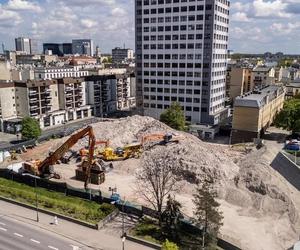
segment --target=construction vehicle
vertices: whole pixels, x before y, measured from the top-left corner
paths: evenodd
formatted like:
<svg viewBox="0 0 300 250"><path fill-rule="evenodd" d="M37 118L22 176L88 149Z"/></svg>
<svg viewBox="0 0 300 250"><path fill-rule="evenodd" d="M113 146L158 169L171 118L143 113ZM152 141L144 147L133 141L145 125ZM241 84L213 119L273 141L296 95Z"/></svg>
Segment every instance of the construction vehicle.
<svg viewBox="0 0 300 250"><path fill-rule="evenodd" d="M133 144L127 145L122 148L123 147L119 147L115 149L109 147L105 147L103 151L99 154L101 154L101 158L106 161L114 161L125 160L129 158L136 158L140 156L141 152L141 145L140 143L137 143Z"/></svg>
<svg viewBox="0 0 300 250"><path fill-rule="evenodd" d="M165 145L169 143L177 143L184 138L182 136L171 133L153 133L155 134L150 134L143 136L141 140L141 144L143 148L147 145L146 144L153 142L159 142L156 144Z"/></svg>
<svg viewBox="0 0 300 250"><path fill-rule="evenodd" d="M108 140L97 140L95 144L96 145L105 144L104 145L104 147L107 148L109 147L110 141ZM89 151L88 147L87 147L80 149L79 154L82 157L84 157L88 155ZM97 147L95 146L94 152L95 156L98 156L102 151L100 147Z"/></svg>
<svg viewBox="0 0 300 250"><path fill-rule="evenodd" d="M87 136L89 137L89 153L87 157L82 161L79 171L83 172L85 188L90 180L91 172L92 168L97 174L100 178L100 184L104 182L104 173L97 165L94 159L95 136L92 127L88 126L80 131L73 135L55 151L50 153L48 157L42 161L38 160L26 162L23 165L24 171L28 172L43 178L55 178L60 179L60 176L54 172L53 165L57 163L71 147L75 145L77 141Z"/></svg>

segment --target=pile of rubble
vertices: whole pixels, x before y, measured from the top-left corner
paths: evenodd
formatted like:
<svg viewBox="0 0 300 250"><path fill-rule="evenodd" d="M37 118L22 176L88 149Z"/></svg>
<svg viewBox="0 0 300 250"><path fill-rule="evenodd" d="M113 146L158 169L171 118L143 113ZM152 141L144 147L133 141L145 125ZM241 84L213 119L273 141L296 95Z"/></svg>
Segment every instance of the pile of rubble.
<svg viewBox="0 0 300 250"><path fill-rule="evenodd" d="M296 204L300 204L300 197L296 195L291 195L292 191L298 192L274 170L263 159L263 150L258 151L254 149L250 152L237 152L228 146L203 142L199 139L187 133L175 131L183 137L178 144L171 144L164 146L156 146L149 150L134 164L134 160L130 161L132 173L151 157L162 158L167 158L174 164L179 164L182 169L182 173L185 178L187 187L193 187L197 181L202 181L208 178L213 179L219 194L220 200L239 208L241 213L246 216L263 219L264 215L275 219L280 218L287 218L284 222L288 225L285 231L283 226L279 227L280 233L285 240L281 239L283 245L290 244L296 233L296 227L300 224L299 215L299 211ZM140 140L143 135L160 132L176 132L162 123L149 117L134 116L113 121L97 123L92 125L94 129L97 139L109 139L112 147L123 146ZM279 235L274 231L274 238ZM238 218L232 218L232 220L238 220Z"/></svg>

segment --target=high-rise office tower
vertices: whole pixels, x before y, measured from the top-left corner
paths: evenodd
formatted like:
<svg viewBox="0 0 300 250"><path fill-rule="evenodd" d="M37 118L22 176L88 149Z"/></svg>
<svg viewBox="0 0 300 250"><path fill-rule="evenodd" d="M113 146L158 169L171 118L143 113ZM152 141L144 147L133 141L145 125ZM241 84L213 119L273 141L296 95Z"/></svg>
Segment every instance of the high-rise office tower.
<svg viewBox="0 0 300 250"><path fill-rule="evenodd" d="M158 118L162 112L170 106L172 102L179 102L183 108L187 119L193 123L217 125L223 118L228 117L228 111L225 107L225 81L226 77L229 12L230 1L226 0L135 0L136 52L137 104L143 114Z"/></svg>
<svg viewBox="0 0 300 250"><path fill-rule="evenodd" d="M76 40L72 40L72 50L73 54L85 55L92 56L93 56L94 49L93 48L93 41L90 39L74 39Z"/></svg>
<svg viewBox="0 0 300 250"><path fill-rule="evenodd" d="M21 51L26 53L27 54L31 54L31 51L30 38L20 37L16 38L15 39L15 43L16 51Z"/></svg>

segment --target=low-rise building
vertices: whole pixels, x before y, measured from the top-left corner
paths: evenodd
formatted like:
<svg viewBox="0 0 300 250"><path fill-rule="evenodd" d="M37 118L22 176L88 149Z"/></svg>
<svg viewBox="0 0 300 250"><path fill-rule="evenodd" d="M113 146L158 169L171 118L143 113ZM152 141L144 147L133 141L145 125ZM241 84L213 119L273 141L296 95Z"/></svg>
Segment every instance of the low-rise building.
<svg viewBox="0 0 300 250"><path fill-rule="evenodd" d="M252 69L250 68L232 66L227 70L226 86L227 92L227 96L231 99L229 100L233 100L238 96L242 95L247 92L252 91L253 87L251 79Z"/></svg>
<svg viewBox="0 0 300 250"><path fill-rule="evenodd" d="M88 76L89 74L87 70L81 70L83 69L79 66L64 66L62 67L38 67L34 69L34 73L35 77L36 80L49 79L49 80L54 79L56 79L68 77L68 78L73 77L81 77Z"/></svg>
<svg viewBox="0 0 300 250"><path fill-rule="evenodd" d="M255 88L255 87L262 88L269 85L275 84L275 69L274 67L258 66L252 70L251 81L252 81L251 85Z"/></svg>
<svg viewBox="0 0 300 250"><path fill-rule="evenodd" d="M117 64L120 63L126 63L132 61L134 57L134 54L132 49L125 48L123 49L119 47L114 48L116 49L112 49L112 62Z"/></svg>
<svg viewBox="0 0 300 250"><path fill-rule="evenodd" d="M291 84L286 85L286 97L287 99L292 98L296 96L300 95L300 79L295 79L295 80L290 83Z"/></svg>
<svg viewBox="0 0 300 250"><path fill-rule="evenodd" d="M238 97L235 99L233 117L231 139L232 144L243 142L251 142L255 138L259 138L263 135L266 130L272 123L276 114L280 111L283 107L285 96L285 88L282 86L274 86L268 86L259 90L254 91Z"/></svg>

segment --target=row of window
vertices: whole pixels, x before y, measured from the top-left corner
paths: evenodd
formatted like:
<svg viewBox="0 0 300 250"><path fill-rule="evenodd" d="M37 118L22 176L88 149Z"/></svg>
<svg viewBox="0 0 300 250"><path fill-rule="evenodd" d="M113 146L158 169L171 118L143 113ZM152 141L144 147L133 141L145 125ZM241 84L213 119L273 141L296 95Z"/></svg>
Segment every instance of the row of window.
<svg viewBox="0 0 300 250"><path fill-rule="evenodd" d="M152 68L170 68L174 69L181 68L200 68L202 67L201 63L167 63L157 63L154 62L150 63L144 63L144 67L147 68L151 67ZM209 64L205 64L204 63L203 68L209 68Z"/></svg>
<svg viewBox="0 0 300 250"><path fill-rule="evenodd" d="M140 0L138 1L137 2L137 6L142 6L142 2L145 6L152 5L156 5L156 4L160 5L165 4L179 3L196 2L203 2L203 0L146 0L142 1ZM227 0L216 0L219 2L229 7L230 6L230 2ZM221 7L216 5L216 9L216 10L220 10L217 7Z"/></svg>
<svg viewBox="0 0 300 250"><path fill-rule="evenodd" d="M192 103L199 104L200 102L200 98L183 97L173 96L166 96L144 95L144 100L161 101L167 101L178 102L176 101L183 103ZM207 99L205 99L206 103L202 102L200 103L207 104Z"/></svg>
<svg viewBox="0 0 300 250"><path fill-rule="evenodd" d="M167 88L158 88L154 87L148 88L150 87L144 87L144 92L160 93L164 93L181 94L188 94L192 95L192 94L196 95L200 95L201 93L200 89L193 89L195 90L189 89L179 89L171 88L173 89Z"/></svg>
<svg viewBox="0 0 300 250"><path fill-rule="evenodd" d="M192 59L200 60L202 58L202 54L168 54L150 54L144 54L143 58L147 60L149 59L154 60L158 59L159 60L175 60L179 59L183 60L187 59L194 60Z"/></svg>
<svg viewBox="0 0 300 250"><path fill-rule="evenodd" d="M143 72L138 70L137 73L138 76L143 76L141 75L148 76L156 76L175 77L173 76L178 77L201 77L201 72L172 72L154 71L145 71ZM207 78L211 75L207 72L203 72L202 76L203 78ZM165 84L170 84L170 80L165 80Z"/></svg>
<svg viewBox="0 0 300 250"><path fill-rule="evenodd" d="M201 81L183 80L170 80L164 79L166 80L158 79L144 79L144 84L146 85L150 84L154 84L163 85L161 84L169 85L171 84L175 86L179 85L180 86L201 86ZM202 81L202 86L208 86L208 82L206 81Z"/></svg>
<svg viewBox="0 0 300 250"><path fill-rule="evenodd" d="M195 24L192 24L188 25L183 25L165 26L156 26L146 27L144 28L144 32L162 32L167 31L165 32L172 31L186 31L199 30L203 30L203 24L199 24L193 25Z"/></svg>
<svg viewBox="0 0 300 250"><path fill-rule="evenodd" d="M151 103L151 104L145 102L144 104L144 108L152 108L163 109L167 109L171 106L168 105L156 104ZM186 106L185 109L185 111L189 111L190 113L192 111L192 107L188 106ZM193 111L195 112L199 112L200 110L200 108L198 107L193 107ZM201 112L207 112L207 108L201 108ZM186 119L187 121L191 121L191 117L187 117ZM184 110L184 107L181 108Z"/></svg>
<svg viewBox="0 0 300 250"><path fill-rule="evenodd" d="M152 50L159 49L157 50L162 50L179 49L202 49L202 43L195 43L197 44L191 43L187 43L189 44L183 43L179 43L181 44L144 44L143 49L147 50L151 49ZM141 46L137 45L138 50ZM208 47L207 49L209 49Z"/></svg>

